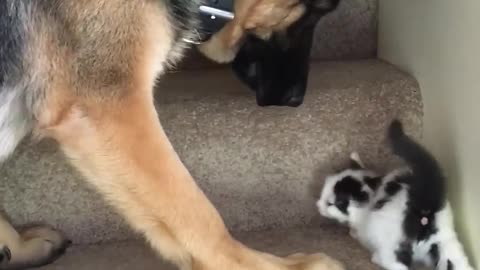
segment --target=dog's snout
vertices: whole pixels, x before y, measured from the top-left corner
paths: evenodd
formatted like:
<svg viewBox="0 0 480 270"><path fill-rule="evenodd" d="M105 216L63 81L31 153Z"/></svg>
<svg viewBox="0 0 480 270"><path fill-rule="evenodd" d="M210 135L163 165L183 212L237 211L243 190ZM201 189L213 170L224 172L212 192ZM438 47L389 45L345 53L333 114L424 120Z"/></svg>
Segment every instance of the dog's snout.
<svg viewBox="0 0 480 270"><path fill-rule="evenodd" d="M303 94L299 94L295 91L288 91L288 93L293 93L290 95L288 95L284 103L284 105L292 107L297 107L303 104L304 98Z"/></svg>
<svg viewBox="0 0 480 270"><path fill-rule="evenodd" d="M256 100L258 105L263 107L268 106L282 106L297 107L303 104L305 92L306 88L304 83L297 84L293 86L289 86L287 81L282 83L266 84L259 84L257 88L255 89L256 93Z"/></svg>

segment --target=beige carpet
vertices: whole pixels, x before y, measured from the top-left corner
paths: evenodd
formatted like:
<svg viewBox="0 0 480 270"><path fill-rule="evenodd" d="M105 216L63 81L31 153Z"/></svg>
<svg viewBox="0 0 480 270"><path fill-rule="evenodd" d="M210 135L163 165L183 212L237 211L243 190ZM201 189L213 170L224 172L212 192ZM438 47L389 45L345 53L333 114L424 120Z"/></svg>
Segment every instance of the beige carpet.
<svg viewBox="0 0 480 270"><path fill-rule="evenodd" d="M271 252L278 255L285 255L297 252L308 252L321 251L343 262L348 270L374 270L379 269L370 263L369 254L347 235L347 231L335 225L325 225L321 227L297 228L285 230L243 233L236 234L243 242L259 250ZM176 269L158 258L150 249L140 242L120 242L111 244L87 246L77 246L69 250L65 256L52 265L40 269L42 270L171 270Z"/></svg>
<svg viewBox="0 0 480 270"><path fill-rule="evenodd" d="M403 118L408 132L419 135L422 125L422 105L418 85L414 79L389 65L375 60L362 61L315 63L312 67L309 90L304 105L298 108L261 108L256 105L253 94L236 80L228 70L189 71L170 74L160 83L157 93L157 105L161 121L179 154L199 184L217 207L231 230L242 231L289 228L309 224L317 215L314 203L324 176L343 163L351 150L359 151L368 163L384 168L392 162L392 157L383 144L385 129L392 117ZM51 143L46 142L35 146L24 144L14 157L1 168L0 195L2 205L15 223L46 222L63 230L77 244L94 244L101 241L119 241L130 240L134 237L121 218L106 205L97 193L90 189L66 163L62 156Z"/></svg>

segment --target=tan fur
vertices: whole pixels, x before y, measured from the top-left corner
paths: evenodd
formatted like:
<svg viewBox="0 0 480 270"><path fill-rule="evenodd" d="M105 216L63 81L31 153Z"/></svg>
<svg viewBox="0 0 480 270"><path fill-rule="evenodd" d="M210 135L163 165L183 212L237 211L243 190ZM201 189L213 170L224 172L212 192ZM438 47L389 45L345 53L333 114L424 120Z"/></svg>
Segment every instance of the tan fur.
<svg viewBox="0 0 480 270"><path fill-rule="evenodd" d="M37 121L36 134L56 140L72 163L103 196L106 200L120 212L134 229L143 234L151 245L158 253L179 266L183 270L198 269L211 270L339 270L343 267L337 262L324 255L297 256L283 259L249 249L231 237L217 211L197 185L175 152L160 124L153 102L153 89L155 78L162 71L173 45L173 30L164 7L156 1L66 0L56 7L65 20L60 27L47 16L35 22L36 31L32 37L30 61L35 64L45 79L40 82L42 101L34 113ZM254 20L255 24L273 30L275 25L263 25L262 21ZM292 1L282 0L289 8ZM276 15L282 19L286 15Z"/></svg>
<svg viewBox="0 0 480 270"><path fill-rule="evenodd" d="M227 63L233 60L239 49L246 34L251 33L263 39L267 39L275 32L283 31L299 19L305 13L305 6L297 0L236 0L234 4L234 11L235 15L234 19L226 24L219 32L215 34L208 40L198 46L199 51L208 58L219 63Z"/></svg>

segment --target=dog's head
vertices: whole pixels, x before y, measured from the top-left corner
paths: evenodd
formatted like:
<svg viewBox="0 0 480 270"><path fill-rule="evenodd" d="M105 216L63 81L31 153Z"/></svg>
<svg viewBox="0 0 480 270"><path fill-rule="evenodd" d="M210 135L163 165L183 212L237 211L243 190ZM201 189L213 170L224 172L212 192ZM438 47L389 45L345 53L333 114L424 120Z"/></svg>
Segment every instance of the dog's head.
<svg viewBox="0 0 480 270"><path fill-rule="evenodd" d="M302 104L306 90L309 70L310 54L315 27L319 20L338 6L340 0L301 0L305 7L305 12L302 17L284 31L273 33L267 41L250 34L248 36L237 54L232 64L233 69L239 79L256 92L257 102L259 106L298 106Z"/></svg>

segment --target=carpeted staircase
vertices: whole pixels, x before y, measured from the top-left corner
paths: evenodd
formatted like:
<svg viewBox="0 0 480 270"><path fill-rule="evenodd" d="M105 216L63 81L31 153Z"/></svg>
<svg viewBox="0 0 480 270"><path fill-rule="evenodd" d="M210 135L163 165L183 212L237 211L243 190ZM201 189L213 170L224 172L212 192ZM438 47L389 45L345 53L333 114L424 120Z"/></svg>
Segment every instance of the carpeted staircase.
<svg viewBox="0 0 480 270"><path fill-rule="evenodd" d="M407 130L418 137L422 127L422 104L418 85L413 78L390 65L374 59L376 38L376 0L345 0L338 11L319 25L308 91L304 105L298 108L257 108L253 93L238 82L227 68L188 59L182 71L169 74L159 83L156 98L159 116L164 127L180 156L199 184L217 207L235 236L244 242L259 249L282 255L298 251L322 251L346 263L348 270L376 269L370 262L368 253L349 237L346 230L319 217L314 205L325 175L344 163L350 151L359 151L368 163L382 170L395 163L384 144L384 133L390 119L397 116L404 120ZM65 256L52 265L41 268L47 270L145 270L172 269L155 256L139 237L131 232L124 222L70 167L52 142L46 141L36 145L26 141L9 161L0 168L0 195L2 206L14 223L45 222L63 230L76 244Z"/></svg>

